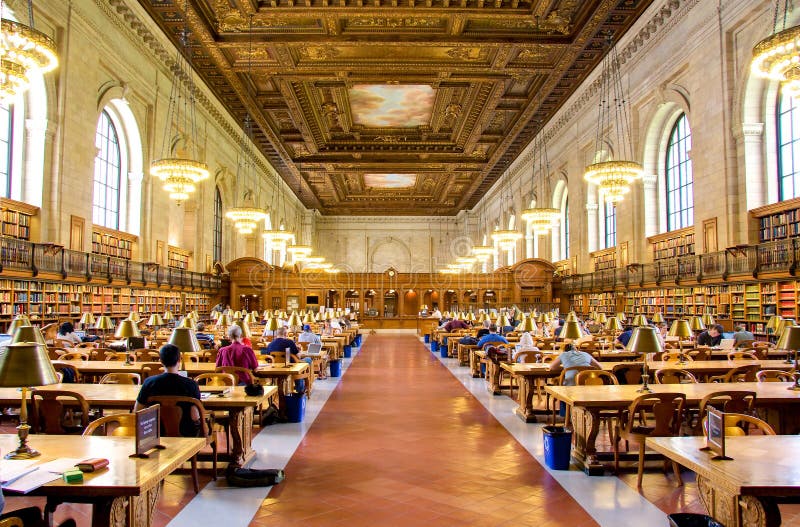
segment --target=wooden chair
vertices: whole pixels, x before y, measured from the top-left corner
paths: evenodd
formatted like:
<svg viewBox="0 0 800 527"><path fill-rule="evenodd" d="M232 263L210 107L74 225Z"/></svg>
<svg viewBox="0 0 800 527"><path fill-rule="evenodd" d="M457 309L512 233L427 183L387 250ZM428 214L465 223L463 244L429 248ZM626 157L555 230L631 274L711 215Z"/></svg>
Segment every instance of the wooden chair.
<svg viewBox="0 0 800 527"><path fill-rule="evenodd" d="M753 352L743 351L732 351L727 354L728 361L741 360L758 360L758 357Z"/></svg>
<svg viewBox="0 0 800 527"><path fill-rule="evenodd" d="M119 414L108 415L90 422L82 434L84 437L89 436L125 436L123 437L135 436L136 430L136 415L133 413L117 413Z"/></svg>
<svg viewBox="0 0 800 527"><path fill-rule="evenodd" d="M576 376L575 381L577 386L584 386L619 385L618 381L616 377L613 373L602 370L591 369L578 372ZM619 414L618 410L601 410L598 415L601 423L605 423L607 428L609 440L613 442L613 434L614 420L618 418Z"/></svg>
<svg viewBox="0 0 800 527"><path fill-rule="evenodd" d="M751 339L747 339L749 340L743 340L739 342L736 346L736 348L743 349L752 349L754 346L755 340Z"/></svg>
<svg viewBox="0 0 800 527"><path fill-rule="evenodd" d="M220 366L215 368L215 372L220 373L225 373L232 374L236 378L238 384L239 374L246 374L248 384L254 382L252 370L244 367L234 366Z"/></svg>
<svg viewBox="0 0 800 527"><path fill-rule="evenodd" d="M709 360L710 358L710 350L706 349L698 349L692 356L692 358L696 361L702 361Z"/></svg>
<svg viewBox="0 0 800 527"><path fill-rule="evenodd" d="M679 351L669 351L662 354L661 360L665 362L690 362L694 360L691 356L686 353Z"/></svg>
<svg viewBox="0 0 800 527"><path fill-rule="evenodd" d="M64 348L76 348L77 346L72 340L62 339L57 337L52 339L53 347Z"/></svg>
<svg viewBox="0 0 800 527"><path fill-rule="evenodd" d="M62 354L58 359L66 361L68 360L89 361L90 353L84 352L73 351Z"/></svg>
<svg viewBox="0 0 800 527"><path fill-rule="evenodd" d="M237 377L231 373L216 372L214 373L204 373L195 377L195 381L202 386L237 386Z"/></svg>
<svg viewBox="0 0 800 527"><path fill-rule="evenodd" d="M60 359L63 354L68 352L68 350L63 348L48 347L48 355L51 360L56 360Z"/></svg>
<svg viewBox="0 0 800 527"><path fill-rule="evenodd" d="M140 374L143 381L152 375L156 375L164 371L165 371L163 365L159 362L145 362L141 363L138 363L140 367Z"/></svg>
<svg viewBox="0 0 800 527"><path fill-rule="evenodd" d="M141 375L138 373L121 373L110 373L105 375L99 380L99 384L112 384L135 385L141 385Z"/></svg>
<svg viewBox="0 0 800 527"><path fill-rule="evenodd" d="M751 430L750 425L752 425L761 432L761 435L776 435L774 429L766 422L761 419L750 415L737 413L724 413L724 422L725 436L743 436L750 435ZM707 415L703 420L703 430L707 431Z"/></svg>
<svg viewBox="0 0 800 527"><path fill-rule="evenodd" d="M89 421L89 405L85 398L79 393L66 390L42 390L32 392L33 410L32 427L35 433L54 434L73 434L82 433ZM78 414L79 424L75 424L76 413ZM70 406L64 405L67 401L73 402Z"/></svg>
<svg viewBox="0 0 800 527"><path fill-rule="evenodd" d="M564 368L557 379L554 384L563 386L567 377L569 372L575 372L576 375L583 371L597 369L592 366L574 366L572 367ZM558 411L555 403L556 401L554 398L553 403L551 424L555 424ZM565 420L565 426L569 424L570 420L570 413L568 408L567 410ZM546 409L549 409L550 398L548 393L546 401Z"/></svg>
<svg viewBox="0 0 800 527"><path fill-rule="evenodd" d="M641 489L642 483L646 445L646 438L651 437L671 437L679 434L686 402L686 396L682 393L648 393L640 396L633 400L628 409L623 412L618 420L613 439L615 473L619 474L619 441L623 439L627 441L634 440L639 443L638 470L637 475L637 487ZM672 462L674 474L679 485L683 485L679 467L676 462ZM649 417L642 425L640 421L640 414Z"/></svg>
<svg viewBox="0 0 800 527"><path fill-rule="evenodd" d="M760 367L759 365L747 365L745 366L740 366L732 368L724 375L709 377L708 382L720 382L724 383L737 382L757 382L756 375Z"/></svg>
<svg viewBox="0 0 800 527"><path fill-rule="evenodd" d="M104 356L104 360L109 361L136 362L136 356L134 353L124 352L116 352L112 351L110 352L105 352Z"/></svg>
<svg viewBox="0 0 800 527"><path fill-rule="evenodd" d="M162 430L165 437L182 437L180 426L182 416L184 411L191 411L192 408L196 409L199 415L200 429L200 437L205 438L212 451L212 476L215 481L217 477L217 449L216 432L214 428L213 419L209 422L208 417L202 404L198 399L178 396L153 396L148 399L148 404L161 404L160 417ZM199 482L197 466L197 454L191 458L191 468L195 494L199 493Z"/></svg>
<svg viewBox="0 0 800 527"><path fill-rule="evenodd" d="M691 372L678 368L664 368L656 371L654 375L655 382L658 384L671 384L692 383L696 383L698 382L696 378Z"/></svg>
<svg viewBox="0 0 800 527"><path fill-rule="evenodd" d="M794 382L794 374L791 372L779 370L764 369L766 370L761 370L756 373L756 378L758 382Z"/></svg>
<svg viewBox="0 0 800 527"><path fill-rule="evenodd" d="M130 352L136 356L136 361L147 362L159 362L160 358L158 351L152 349L144 348L140 348Z"/></svg>
<svg viewBox="0 0 800 527"><path fill-rule="evenodd" d="M696 435L702 434L701 424L702 420L705 416L709 406L726 413L731 413L752 414L756 397L756 393L751 391L723 390L722 391L714 392L708 394L702 398L698 406L698 422L694 427L692 432Z"/></svg>
<svg viewBox="0 0 800 527"><path fill-rule="evenodd" d="M83 342L81 343L76 345L73 347L80 349L96 349L98 346L98 344L94 342Z"/></svg>
<svg viewBox="0 0 800 527"><path fill-rule="evenodd" d="M187 352L182 354L182 360L186 363L200 363L202 358L201 353L197 352Z"/></svg>

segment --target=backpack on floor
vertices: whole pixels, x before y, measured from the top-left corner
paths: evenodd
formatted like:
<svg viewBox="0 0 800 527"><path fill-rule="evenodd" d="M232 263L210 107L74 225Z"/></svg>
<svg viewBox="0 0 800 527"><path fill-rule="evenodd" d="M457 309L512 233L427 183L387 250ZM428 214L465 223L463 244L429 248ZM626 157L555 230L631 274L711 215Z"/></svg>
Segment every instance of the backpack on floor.
<svg viewBox="0 0 800 527"><path fill-rule="evenodd" d="M285 479L285 474L283 470L277 469L261 469L239 468L233 468L226 473L228 485L239 487L256 487L276 485Z"/></svg>

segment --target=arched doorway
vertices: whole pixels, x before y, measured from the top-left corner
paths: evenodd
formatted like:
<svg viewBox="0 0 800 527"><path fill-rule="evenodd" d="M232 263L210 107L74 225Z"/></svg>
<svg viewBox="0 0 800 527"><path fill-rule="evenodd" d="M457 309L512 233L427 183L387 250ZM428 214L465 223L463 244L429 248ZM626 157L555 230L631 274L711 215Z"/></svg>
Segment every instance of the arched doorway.
<svg viewBox="0 0 800 527"><path fill-rule="evenodd" d="M378 316L378 312L376 304L376 291L372 290L367 290L364 295L364 311L367 316Z"/></svg>
<svg viewBox="0 0 800 527"><path fill-rule="evenodd" d="M408 290L404 295L403 299L402 310L402 316L415 316L419 313L420 309L419 300L419 296L417 292L413 290Z"/></svg>
<svg viewBox="0 0 800 527"><path fill-rule="evenodd" d="M482 307L485 309L492 309L496 307L497 299L497 293L493 290L486 290L483 295L482 302Z"/></svg>
<svg viewBox="0 0 800 527"><path fill-rule="evenodd" d="M350 310L350 312L354 313L358 313L360 309L360 296L358 291L354 290L348 290L345 294L345 308Z"/></svg>
<svg viewBox="0 0 800 527"><path fill-rule="evenodd" d="M459 301L458 294L453 290L449 290L445 292L443 304L446 311L457 311L459 307Z"/></svg>
<svg viewBox="0 0 800 527"><path fill-rule="evenodd" d="M396 317L398 314L398 295L396 291L392 289L384 292L384 296L383 317Z"/></svg>
<svg viewBox="0 0 800 527"><path fill-rule="evenodd" d="M325 303L326 307L331 308L336 308L340 307L339 298L340 296L338 291L333 289L327 290Z"/></svg>

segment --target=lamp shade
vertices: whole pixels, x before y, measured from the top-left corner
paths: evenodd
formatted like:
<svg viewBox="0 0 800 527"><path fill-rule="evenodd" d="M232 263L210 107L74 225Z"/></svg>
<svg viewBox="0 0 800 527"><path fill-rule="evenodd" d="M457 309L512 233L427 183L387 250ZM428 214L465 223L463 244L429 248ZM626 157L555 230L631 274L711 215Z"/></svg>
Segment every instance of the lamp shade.
<svg viewBox="0 0 800 527"><path fill-rule="evenodd" d="M584 336L579 324L577 321L569 321L564 324L558 336L564 339L578 339Z"/></svg>
<svg viewBox="0 0 800 527"><path fill-rule="evenodd" d="M486 321L487 320L487 316L485 312L481 311L478 317L478 322L482 323Z"/></svg>
<svg viewBox="0 0 800 527"><path fill-rule="evenodd" d="M274 331L278 330L281 326L279 322L278 318L273 317L268 320L266 326L266 330L275 332Z"/></svg>
<svg viewBox="0 0 800 527"><path fill-rule="evenodd" d="M496 322L497 327L506 327L511 325L511 324L508 318L505 314L504 314L500 316Z"/></svg>
<svg viewBox="0 0 800 527"><path fill-rule="evenodd" d="M646 316L641 314L639 314L634 316L632 323L633 326L642 327L647 326L649 325Z"/></svg>
<svg viewBox="0 0 800 527"><path fill-rule="evenodd" d="M174 320L174 316L171 311L168 311L167 309L162 317L164 321L169 321Z"/></svg>
<svg viewBox="0 0 800 527"><path fill-rule="evenodd" d="M176 327L173 331L168 342L178 347L181 353L197 352L201 351L201 347L196 337L193 329L185 327Z"/></svg>
<svg viewBox="0 0 800 527"><path fill-rule="evenodd" d="M84 312L81 317L81 318L79 322L82 326L86 326L95 324L95 319L94 315L90 312Z"/></svg>
<svg viewBox="0 0 800 527"><path fill-rule="evenodd" d="M657 353L663 350L659 336L655 328L648 326L641 326L634 328L626 349L631 352L644 354Z"/></svg>
<svg viewBox="0 0 800 527"><path fill-rule="evenodd" d="M702 331L706 329L706 327L702 320L700 316L692 316L689 322L692 331Z"/></svg>
<svg viewBox="0 0 800 527"><path fill-rule="evenodd" d="M665 321L663 314L661 312L657 312L651 318L652 322L659 324L664 323Z"/></svg>
<svg viewBox="0 0 800 527"><path fill-rule="evenodd" d="M102 315L97 318L95 325L96 329L106 330L110 330L114 328L114 324L109 315Z"/></svg>
<svg viewBox="0 0 800 527"><path fill-rule="evenodd" d="M262 319L267 320L272 317L272 311L268 310L266 310L263 312Z"/></svg>
<svg viewBox="0 0 800 527"><path fill-rule="evenodd" d="M578 320L577 316L575 312L569 312L565 319L565 322L577 322Z"/></svg>
<svg viewBox="0 0 800 527"><path fill-rule="evenodd" d="M188 328L194 330L196 329L196 324L193 318L187 315L182 319L180 325L179 323L179 327L186 328Z"/></svg>
<svg viewBox="0 0 800 527"><path fill-rule="evenodd" d="M800 350L800 326L793 325L791 326L786 326L783 330L779 339L776 345L776 348L782 350Z"/></svg>
<svg viewBox="0 0 800 527"><path fill-rule="evenodd" d="M535 323L531 317L526 316L521 323L519 328L521 331L528 332L535 331L536 327Z"/></svg>
<svg viewBox="0 0 800 527"><path fill-rule="evenodd" d="M247 324L251 324L256 322L256 318L254 317L252 313L248 313L244 318L244 322Z"/></svg>
<svg viewBox="0 0 800 527"><path fill-rule="evenodd" d="M606 330L611 331L620 331L623 329L623 325L617 317L609 317L607 321L605 326Z"/></svg>
<svg viewBox="0 0 800 527"><path fill-rule="evenodd" d="M250 329L249 324L244 321L240 320L236 320L233 325L236 325L240 327L242 331L242 336L247 338L251 338L252 337L252 333Z"/></svg>
<svg viewBox="0 0 800 527"><path fill-rule="evenodd" d="M702 315L701 319L703 323L706 327L712 326L715 324L715 320L713 316L709 313L706 313Z"/></svg>
<svg viewBox="0 0 800 527"><path fill-rule="evenodd" d="M471 322L475 322L476 321L476 317L474 313L475 312L469 312L466 317L466 321L467 320Z"/></svg>
<svg viewBox="0 0 800 527"><path fill-rule="evenodd" d="M229 314L223 313L217 320L217 325L222 327L226 327L231 325L233 323Z"/></svg>
<svg viewBox="0 0 800 527"><path fill-rule="evenodd" d="M769 318L767 323L766 328L769 332L775 333L779 324L782 319L781 315L774 315Z"/></svg>
<svg viewBox="0 0 800 527"><path fill-rule="evenodd" d="M161 315L154 313L149 318L146 324L146 325L151 326L159 326L164 325L164 320L163 320Z"/></svg>
<svg viewBox="0 0 800 527"><path fill-rule="evenodd" d="M688 321L682 319L674 320L668 332L668 336L683 338L688 338L692 336L692 331Z"/></svg>
<svg viewBox="0 0 800 527"><path fill-rule="evenodd" d="M8 345L5 352L0 355L0 387L28 387L54 384L58 382L58 378L48 355L46 345L30 342L21 342Z"/></svg>
<svg viewBox="0 0 800 527"><path fill-rule="evenodd" d="M139 322L140 320L140 316L138 312L136 311L131 311L129 314L128 319L133 321L135 322Z"/></svg>
<svg viewBox="0 0 800 527"><path fill-rule="evenodd" d="M537 318L537 322L541 324L546 323L547 321L547 315L543 313L540 313Z"/></svg>
<svg viewBox="0 0 800 527"><path fill-rule="evenodd" d="M288 325L294 327L303 325L303 323L301 319L297 313L293 312L288 321Z"/></svg>
<svg viewBox="0 0 800 527"><path fill-rule="evenodd" d="M595 314L595 320L598 324L605 325L608 319L605 313L601 312Z"/></svg>
<svg viewBox="0 0 800 527"><path fill-rule="evenodd" d="M45 340L39 328L29 325L22 326L19 326L12 336L11 344L20 343L35 343L45 345Z"/></svg>
<svg viewBox="0 0 800 527"><path fill-rule="evenodd" d="M626 322L627 319L625 313L623 312L618 312L616 315L616 316L622 323Z"/></svg>
<svg viewBox="0 0 800 527"><path fill-rule="evenodd" d="M218 311L211 311L210 316L211 320L216 321L220 317L221 313Z"/></svg>
<svg viewBox="0 0 800 527"><path fill-rule="evenodd" d="M316 320L312 312L307 312L304 316L301 323L310 325L316 322Z"/></svg>
<svg viewBox="0 0 800 527"><path fill-rule="evenodd" d="M19 327L24 326L30 326L31 324L30 319L25 315L19 315L14 318L9 326L7 333L13 335Z"/></svg>
<svg viewBox="0 0 800 527"><path fill-rule="evenodd" d="M141 336L141 334L136 323L130 319L126 319L121 321L117 328L115 332L115 338L122 338L137 337Z"/></svg>

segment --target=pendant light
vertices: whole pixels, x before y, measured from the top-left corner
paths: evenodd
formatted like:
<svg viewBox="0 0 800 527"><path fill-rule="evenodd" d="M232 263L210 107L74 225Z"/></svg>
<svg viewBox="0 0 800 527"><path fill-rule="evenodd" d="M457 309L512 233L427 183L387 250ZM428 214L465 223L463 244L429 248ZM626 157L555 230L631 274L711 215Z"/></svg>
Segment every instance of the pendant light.
<svg viewBox="0 0 800 527"><path fill-rule="evenodd" d="M491 235L492 240L495 241L502 250L510 251L515 248L517 243L523 236L520 232L513 229L502 229L498 227ZM512 209L510 204L511 200L510 182L505 186L508 191L508 196L504 197L501 187L501 194L500 198L501 202L501 211L504 204L508 204L507 212L510 219ZM501 222L508 220L504 219L504 215L502 211L500 216ZM510 177L506 174L506 180Z"/></svg>
<svg viewBox="0 0 800 527"><path fill-rule="evenodd" d="M546 143L544 131L540 130L534 142L533 154L534 158L531 174L531 191L536 197L536 206L522 211L521 218L526 221L533 231L534 236L545 235L552 231L552 227L557 224L560 213L559 209L544 206L551 197L549 190L549 161L547 157ZM537 171L539 178L537 192L534 194Z"/></svg>
<svg viewBox="0 0 800 527"><path fill-rule="evenodd" d="M787 28L787 20L791 5L789 0L776 0L773 18L773 31L771 35L757 43L753 50L753 59L751 65L751 71L755 76L781 82L782 93L795 97L800 95L800 26L792 26Z"/></svg>

